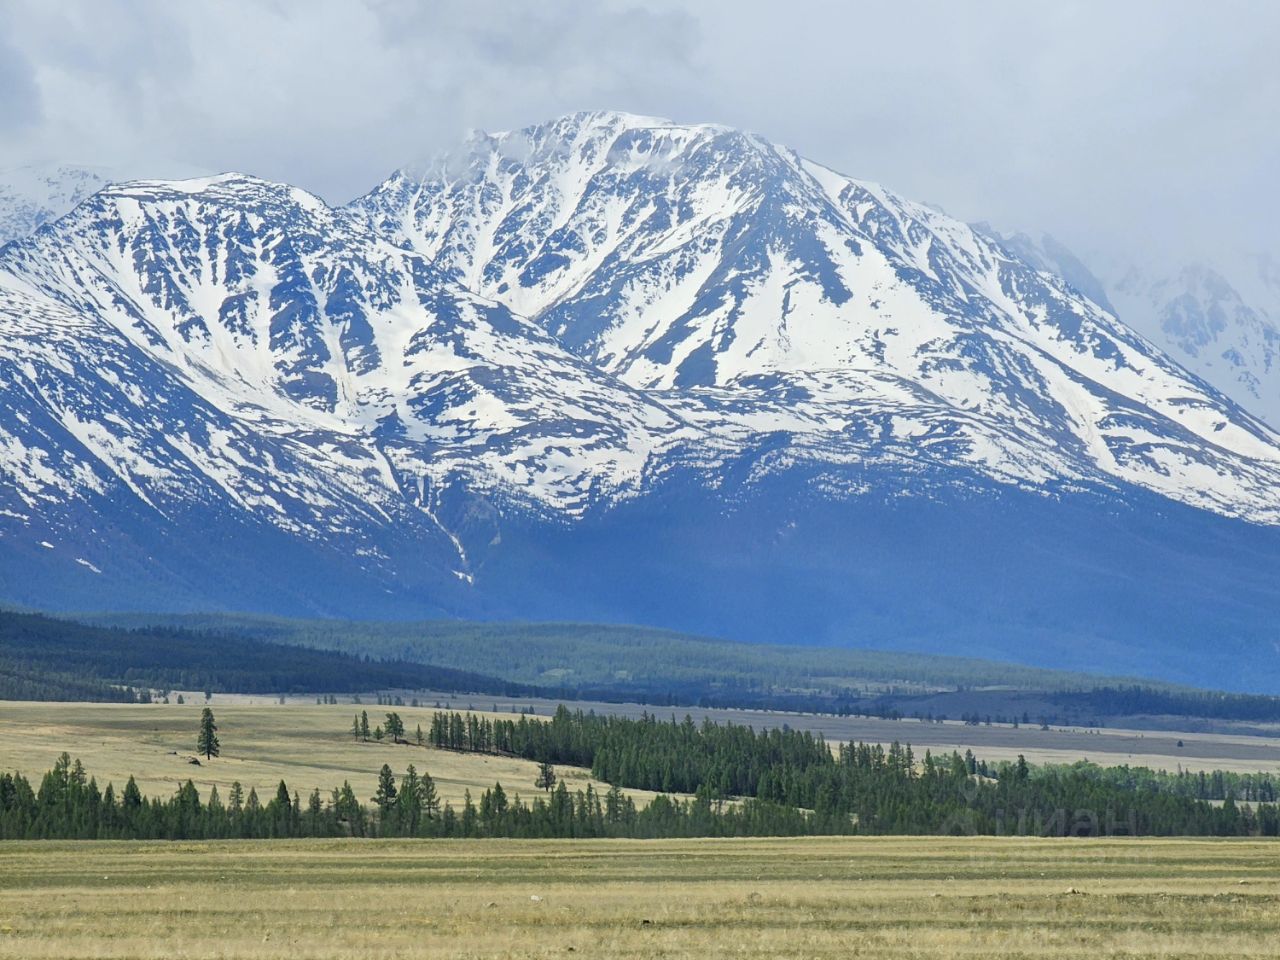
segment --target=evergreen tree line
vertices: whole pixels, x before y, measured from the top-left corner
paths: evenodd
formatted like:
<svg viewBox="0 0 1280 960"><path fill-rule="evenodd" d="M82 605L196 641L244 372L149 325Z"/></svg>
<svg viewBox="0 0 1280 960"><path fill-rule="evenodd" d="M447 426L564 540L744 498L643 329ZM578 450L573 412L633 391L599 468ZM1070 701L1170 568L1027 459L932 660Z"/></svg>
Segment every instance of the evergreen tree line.
<svg viewBox="0 0 1280 960"><path fill-rule="evenodd" d="M109 683L87 672L81 673L47 669L44 664L0 653L0 700L134 702L138 701L138 695L134 690L122 685Z"/></svg>
<svg viewBox="0 0 1280 960"><path fill-rule="evenodd" d="M1148 834L1220 836L1280 834L1280 820L1274 803L1240 807L1230 797L1221 807L1169 793L1130 792L1128 807L1118 804L1116 789L1073 768L1032 768L1023 761L999 766L995 780L981 776L981 764L955 754L940 763L927 754L923 765L913 769L909 748L856 745L841 748L833 776L813 778L803 786L786 782L785 776L766 778L764 789L774 795L814 788L813 806L808 810L764 797L728 802L707 784L686 800L660 795L641 810L615 783L602 795L591 787L571 793L562 779L545 795L527 801L496 784L474 801L468 790L461 809L440 801L431 777L410 765L399 781L385 764L369 803L362 802L348 781L326 798L317 789L304 801L282 781L267 803L234 783L225 802L215 786L204 799L189 780L167 800L144 798L132 777L118 797L112 784L101 790L80 764L65 753L34 789L21 774L0 774L0 839L189 839L329 837L529 837L562 838L619 837L776 836L834 834L958 834L1091 836Z"/></svg>
<svg viewBox="0 0 1280 960"><path fill-rule="evenodd" d="M1256 694L1237 694L1202 691L1181 691L1157 689L1140 685L1107 686L1053 696L1055 701L1095 714L1118 716L1135 714L1190 716L1225 720L1267 722L1280 721L1280 697Z"/></svg>
<svg viewBox="0 0 1280 960"><path fill-rule="evenodd" d="M146 691L182 689L243 693L300 693L320 690L342 693L394 688L459 690L509 696L528 696L533 688L461 670L276 643L239 635L161 627L125 630L0 610L0 699L132 701L150 699Z"/></svg>
<svg viewBox="0 0 1280 960"><path fill-rule="evenodd" d="M304 801L282 781L272 797L264 804L252 787L247 793L235 782L225 801L214 786L204 798L189 779L170 799L144 798L132 776L119 795L110 783L103 791L79 762L64 754L34 789L22 774L0 774L0 839L235 839L366 837L473 838L482 837L565 838L614 837L649 838L670 837L791 835L815 832L815 821L799 811L754 801L739 805L716 804L704 796L682 802L661 795L642 810L616 786L602 795L591 787L571 793L561 780L553 790L528 802L497 784L482 792L478 804L467 790L461 809L440 801L431 777L410 765L398 781L388 765L381 769L375 795L365 804L347 781L326 798L317 789Z"/></svg>
<svg viewBox="0 0 1280 960"><path fill-rule="evenodd" d="M491 719L455 712L434 712L426 739L438 748L516 756L535 761L591 768L594 777L605 782L666 793L693 793L706 783L725 795L756 796L761 775L773 767L799 770L831 763L831 752L820 735L778 727L757 733L745 726L704 721L699 727L687 716L683 722L664 722L647 713L639 720L569 710L562 704L550 719Z"/></svg>
<svg viewBox="0 0 1280 960"><path fill-rule="evenodd" d="M1264 792L1246 799L1267 801L1274 786L1261 779L1243 780L1228 774L1205 778L1207 792L1217 783L1226 802L1219 808L1183 786L1200 781L1123 768L1112 771L1089 764L1034 767L1023 760L990 765L968 752L935 759L929 752L919 764L909 745L843 744L833 753L819 735L784 729L762 731L731 724L660 721L649 715L636 720L572 711L561 706L550 721L491 719L451 712L433 713L427 737L434 746L457 750L518 756L541 763L563 763L590 767L595 778L619 787L689 794L716 804L732 798L753 798L778 808L812 811L807 829L823 833L927 834L940 832L1165 835L1280 834L1276 804L1264 801L1241 809L1236 789Z"/></svg>
<svg viewBox="0 0 1280 960"><path fill-rule="evenodd" d="M1240 801L1274 803L1280 800L1280 778L1270 773L1241 773L1220 770L1206 771L1181 771L1173 772L1130 766L1104 767L1085 761L1081 761L1071 766L1095 778L1124 789L1144 789L1198 799L1221 801L1231 798Z"/></svg>
<svg viewBox="0 0 1280 960"><path fill-rule="evenodd" d="M1093 675L952 656L814 646L747 644L645 627L566 623L512 623L447 620L404 622L306 620L210 614L192 615L103 615L101 621L124 626L161 622L223 634L237 633L275 642L449 666L504 677L547 689L561 699L595 699L596 692L643 697L639 702L662 706L689 705L744 706L777 704L776 709L813 709L815 704L872 695L868 688L893 683L895 693L916 689L999 687L1046 691L1087 689L1098 682ZM573 673L562 689L547 687L548 669L570 667Z"/></svg>

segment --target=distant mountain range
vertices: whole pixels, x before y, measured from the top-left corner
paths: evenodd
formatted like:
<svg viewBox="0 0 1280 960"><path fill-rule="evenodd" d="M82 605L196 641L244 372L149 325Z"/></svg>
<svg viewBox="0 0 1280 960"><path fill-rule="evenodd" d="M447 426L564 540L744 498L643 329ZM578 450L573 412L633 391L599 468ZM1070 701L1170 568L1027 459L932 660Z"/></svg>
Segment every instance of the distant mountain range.
<svg viewBox="0 0 1280 960"><path fill-rule="evenodd" d="M53 608L237 609L379 617L439 614L631 621L747 638L901 647L1242 686L1279 680L1280 436L1194 370L1113 316L1117 296L1063 250L978 230L740 130L592 112L497 136L476 135L447 156L396 173L359 200L336 210L299 188L235 174L190 180L117 182L81 198L74 172L0 221L27 226L0 253L0 596Z"/></svg>
<svg viewBox="0 0 1280 960"><path fill-rule="evenodd" d="M1280 425L1280 263L1265 254L1254 254L1223 266L1194 261L1167 272L1154 267L1127 266L1109 282L1110 295L1120 316L1188 368L1272 425Z"/></svg>
<svg viewBox="0 0 1280 960"><path fill-rule="evenodd" d="M1056 274L1152 342L1178 362L1269 424L1280 425L1280 261L1263 252L1242 256L1225 265L1199 261L1169 264L1103 260L1097 274L1048 234L1037 241L1021 233L1004 238L983 223L978 229L1008 246L1029 264Z"/></svg>
<svg viewBox="0 0 1280 960"><path fill-rule="evenodd" d="M0 246L30 234L40 227L63 216L83 200L120 177L106 168L71 165L55 165L46 167L22 167L0 171Z"/></svg>

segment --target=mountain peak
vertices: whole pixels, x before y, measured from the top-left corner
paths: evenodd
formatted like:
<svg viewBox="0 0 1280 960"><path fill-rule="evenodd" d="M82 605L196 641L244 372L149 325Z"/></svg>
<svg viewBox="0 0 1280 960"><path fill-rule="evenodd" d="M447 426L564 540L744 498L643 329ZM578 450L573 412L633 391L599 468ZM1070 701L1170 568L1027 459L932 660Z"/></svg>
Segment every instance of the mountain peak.
<svg viewBox="0 0 1280 960"><path fill-rule="evenodd" d="M781 148L756 135L724 125L712 123L677 123L667 119L617 111L598 110L571 113L537 124L492 133L476 129L470 130L456 147L400 167L392 177L419 183L435 179L458 180L483 176L487 164L530 166L585 157L589 162L602 162L612 153L615 162L628 156L634 166L650 155L671 161L690 145L715 140L724 148L770 151Z"/></svg>
<svg viewBox="0 0 1280 960"><path fill-rule="evenodd" d="M107 168L60 164L14 168L0 173L0 246L28 235L46 223L56 220L81 202L116 178L117 174Z"/></svg>
<svg viewBox="0 0 1280 960"><path fill-rule="evenodd" d="M528 126L482 135L492 139L553 137L568 140L596 133L614 135L626 131L649 130L661 131L670 130L702 133L712 135L727 133L743 133L728 126L710 122L681 123L665 118L613 110L588 110L570 113Z"/></svg>
<svg viewBox="0 0 1280 960"><path fill-rule="evenodd" d="M313 212L329 210L329 206L319 197L299 187L239 172L225 172L218 174L175 180L163 179L137 179L117 181L106 186L99 192L105 199L142 199L155 200L166 197L173 199L191 198L221 203L252 204L268 198L275 202L293 204Z"/></svg>
<svg viewBox="0 0 1280 960"><path fill-rule="evenodd" d="M1230 531L1280 558L1280 437L1121 323L1082 290L1033 260L1029 238L1005 240L742 131L595 111L469 141L415 178L402 172L347 207L331 208L303 189L240 174L112 185L0 255L0 555L57 560L41 543L72 543L92 563L119 536L149 576L160 554L173 560L183 584L240 569L230 558L262 555L306 602L327 603L334 584L357 583L377 597L446 597L450 608L534 612L549 598L572 597L576 614L608 619L639 608L617 598L698 561L697 584L742 571L735 597L774 596L797 624L816 611L875 607L869 587L851 602L846 582L947 559L948 577L990 568L987 528L1000 524L1020 577L1046 553L1025 542L1046 516L1063 535L1109 540L1116 510L1144 518L1174 516L1194 548L1166 572L1180 588L1203 567L1197 530ZM1129 577L1153 538L1147 525L1111 552L1117 582ZM989 611L1019 592L994 582L973 586ZM900 543L893 531L927 517L929 533ZM1038 591L1058 582L1061 565L1022 582ZM791 572L812 570L821 589L808 592ZM173 545L210 542L210 559ZM768 587L782 570L793 598ZM894 614L915 601L895 593Z"/></svg>

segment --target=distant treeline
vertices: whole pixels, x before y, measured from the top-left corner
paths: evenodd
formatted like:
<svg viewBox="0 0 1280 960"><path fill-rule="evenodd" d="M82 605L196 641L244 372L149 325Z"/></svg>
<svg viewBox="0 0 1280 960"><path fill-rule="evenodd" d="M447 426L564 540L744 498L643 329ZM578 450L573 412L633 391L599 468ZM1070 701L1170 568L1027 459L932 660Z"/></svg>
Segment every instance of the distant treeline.
<svg viewBox="0 0 1280 960"><path fill-rule="evenodd" d="M244 839L328 837L414 837L433 838L519 837L536 838L747 836L796 835L815 832L816 820L799 811L757 801L738 805L714 804L706 798L678 801L661 795L642 809L616 787L601 795L590 787L571 793L563 783L528 802L497 784L483 792L477 804L468 791L461 809L438 801L431 778L409 766L398 783L385 765L371 803L362 802L348 781L324 798L317 789L304 801L281 780L274 794L264 803L253 788L246 794L237 782L224 800L215 787L203 798L190 779L168 800L144 798L132 777L118 795L110 783L102 790L81 764L64 754L35 789L22 774L0 774L0 839Z"/></svg>
<svg viewBox="0 0 1280 960"><path fill-rule="evenodd" d="M740 643L642 627L567 623L499 623L444 621L390 623L292 619L231 615L100 615L98 622L130 626L157 622L229 636L473 671L539 689L549 698L638 702L659 706L697 706L893 717L974 713L1000 722L1096 724L1101 718L1140 714L1255 721L1280 720L1280 697L1204 693L1153 681L1132 681L960 657L872 650ZM964 706L951 710L935 699L939 690L961 694ZM1023 707L1010 702L1013 691L1036 696L1038 703L1025 717Z"/></svg>
<svg viewBox="0 0 1280 960"><path fill-rule="evenodd" d="M409 765L398 783L389 765L382 768L374 794L366 804L347 781L324 797L317 789L304 800L282 780L267 802L235 783L224 800L215 787L204 797L189 779L168 799L144 798L132 777L118 795L111 783L103 790L81 765L65 753L34 789L22 774L0 774L0 839L184 839L343 837L473 838L478 837L559 838L625 837L644 838L914 833L1076 836L1133 836L1148 833L1225 836L1278 834L1280 824L1274 804L1239 809L1231 799L1219 808L1166 794L1099 790L1098 781L1057 770L1035 770L1020 762L994 771L959 755L912 772L909 749L857 746L842 751L835 764L849 773L844 782L862 781L863 793L918 784L886 799L898 808L893 822L840 812L839 797L819 797L819 809L805 810L772 800L753 798L727 803L705 783L691 800L659 795L642 809L615 784L602 794L591 787L571 793L563 782L528 801L496 784L475 801L468 790L461 809L439 801L432 778ZM1078 807L1081 800L1103 803L1125 800L1132 806ZM1012 806L1027 799L1046 806ZM1081 790L1081 783L1094 783L1093 791Z"/></svg>
<svg viewBox="0 0 1280 960"><path fill-rule="evenodd" d="M7 651L0 650L0 700L115 702L136 702L139 698L139 691L107 682L90 673L79 674L65 670L51 669L47 663L10 655Z"/></svg>
<svg viewBox="0 0 1280 960"><path fill-rule="evenodd" d="M828 704L873 695L884 683L901 687L1003 687L1052 691L1085 689L1105 681L1099 676L963 657L838 647L748 643L638 626L571 623L447 621L390 622L310 620L227 614L105 614L94 617L95 622L128 627L159 623L292 644L434 664L475 671L557 691L573 692L579 700L606 693L610 699L627 691L650 703L716 706L765 706L784 710L787 703Z"/></svg>
<svg viewBox="0 0 1280 960"><path fill-rule="evenodd" d="M662 722L651 716L637 720L570 711L562 706L549 721L492 719L437 711L426 736L435 747L516 756L542 763L589 766L597 779L626 788L693 793L716 803L735 797L755 798L775 806L808 811L808 829L823 833L918 834L957 831L979 834L1030 833L1123 833L1131 835L1280 835L1280 812L1273 802L1241 808L1231 786L1223 779L1224 803L1217 807L1160 777L1118 775L1091 765L1033 767L1024 760L990 765L967 754L935 758L928 752L919 764L909 746L844 744L832 752L820 737L806 732L773 729L758 732L732 724ZM1275 781L1251 784L1274 798Z"/></svg>
<svg viewBox="0 0 1280 960"><path fill-rule="evenodd" d="M1140 685L1100 687L1084 691L1056 694L1054 700L1077 710L1098 715L1124 716L1144 714L1255 722L1280 722L1280 697L1257 695L1156 689Z"/></svg>
<svg viewBox="0 0 1280 960"><path fill-rule="evenodd" d="M246 693L359 692L432 689L516 696L646 703L655 706L693 706L930 719L973 718L972 722L1099 725L1106 719L1146 714L1260 723L1280 721L1280 697L1204 692L1143 683L1092 687L1097 678L974 660L895 653L740 644L642 628L560 624L495 624L459 623L384 624L227 617L170 617L164 626L107 627L0 610L0 699L131 700L147 689L188 689ZM955 691L923 693L920 683L951 683ZM142 617L105 618L123 624L137 624ZM1002 689L981 690L983 683L1002 683Z"/></svg>
<svg viewBox="0 0 1280 960"><path fill-rule="evenodd" d="M1055 765L1046 768L1081 772L1111 786L1132 791L1165 793L1202 800L1222 801L1230 798L1241 801L1271 803L1280 802L1280 777L1269 773L1240 773L1220 770L1195 772L1182 770L1175 772L1138 767L1120 766L1106 767L1084 761L1069 765Z"/></svg>
<svg viewBox="0 0 1280 960"><path fill-rule="evenodd" d="M376 660L354 655L267 642L243 636L230 636L173 628L118 629L94 626L36 615L0 611L0 699L132 701L150 690L184 689L226 693L364 692L380 689L439 689L513 696L531 695L531 688L465 671L408 662Z"/></svg>

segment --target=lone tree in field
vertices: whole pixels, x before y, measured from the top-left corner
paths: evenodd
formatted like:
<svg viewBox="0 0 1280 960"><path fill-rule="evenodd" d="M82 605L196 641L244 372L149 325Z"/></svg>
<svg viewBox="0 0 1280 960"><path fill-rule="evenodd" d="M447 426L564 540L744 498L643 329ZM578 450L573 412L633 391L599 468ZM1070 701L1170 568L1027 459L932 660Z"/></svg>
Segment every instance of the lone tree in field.
<svg viewBox="0 0 1280 960"><path fill-rule="evenodd" d="M553 767L550 763L542 762L539 766L539 771L538 776L535 782L535 786L543 789L548 792L556 785L557 777Z"/></svg>
<svg viewBox="0 0 1280 960"><path fill-rule="evenodd" d="M211 708L205 707L202 714L197 744L197 751L205 755L206 760L220 755L220 745L216 734L217 728Z"/></svg>

